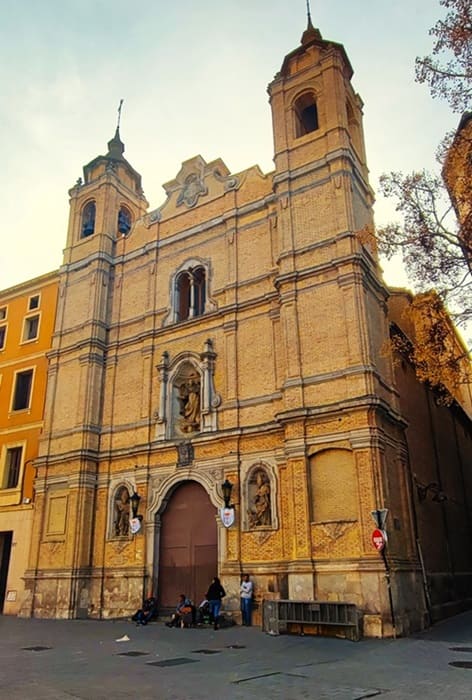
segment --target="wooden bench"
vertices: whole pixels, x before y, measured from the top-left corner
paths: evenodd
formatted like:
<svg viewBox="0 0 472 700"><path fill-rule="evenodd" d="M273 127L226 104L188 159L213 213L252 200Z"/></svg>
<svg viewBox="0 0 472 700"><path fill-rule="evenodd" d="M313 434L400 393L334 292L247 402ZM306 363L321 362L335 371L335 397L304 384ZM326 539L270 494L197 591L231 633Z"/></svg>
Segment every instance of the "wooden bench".
<svg viewBox="0 0 472 700"><path fill-rule="evenodd" d="M277 634L288 633L296 631L300 634L313 634L328 635L334 632L354 641L358 641L360 637L359 628L358 611L355 604L342 602L316 601L268 600L263 600L263 630L270 634Z"/></svg>

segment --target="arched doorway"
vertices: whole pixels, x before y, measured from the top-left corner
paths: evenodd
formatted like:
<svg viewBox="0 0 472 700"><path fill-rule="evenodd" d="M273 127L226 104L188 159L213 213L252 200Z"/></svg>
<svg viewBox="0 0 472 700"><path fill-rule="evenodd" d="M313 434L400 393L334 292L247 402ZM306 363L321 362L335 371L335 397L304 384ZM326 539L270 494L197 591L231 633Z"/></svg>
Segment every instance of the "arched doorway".
<svg viewBox="0 0 472 700"><path fill-rule="evenodd" d="M158 595L160 608L174 608L179 594L184 593L197 605L204 595L212 578L217 574L217 537L216 510L203 487L194 481L187 481L179 485L173 493L161 518L161 523L158 568Z"/></svg>

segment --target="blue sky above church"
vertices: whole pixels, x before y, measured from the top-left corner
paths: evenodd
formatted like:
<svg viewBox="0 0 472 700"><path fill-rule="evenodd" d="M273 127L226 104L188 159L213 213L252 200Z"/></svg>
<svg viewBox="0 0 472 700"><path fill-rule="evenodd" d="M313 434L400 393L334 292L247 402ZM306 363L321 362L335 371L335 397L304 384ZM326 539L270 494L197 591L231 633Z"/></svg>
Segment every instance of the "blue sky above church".
<svg viewBox="0 0 472 700"><path fill-rule="evenodd" d="M3 173L0 201L3 216L0 285L2 289L57 268L61 263L68 222L68 190L82 174L82 166L106 150L106 144L115 131L118 103L124 97L121 127L126 159L142 174L144 190L152 210L166 199L162 185L176 176L182 162L200 153L208 161L221 157L233 173L257 163L266 173L273 169L272 125L266 87L280 67L284 56L298 46L306 23L305 0L240 0L236 3L146 0L137 4L118 0L24 0L20 3L7 0L0 7L0 79L3 94L0 109ZM432 42L427 31L443 13L437 0L398 0L394 3L359 0L312 1L312 21L325 38L343 43L354 69L353 85L364 101L364 127L372 187L377 190L378 177L383 171L434 168L434 152L445 132L457 126L458 118L447 106L430 98L427 88L414 83L414 58L431 52ZM377 198L376 221L381 224L393 215L393 205ZM386 280L391 284L405 283L398 265L386 268Z"/></svg>

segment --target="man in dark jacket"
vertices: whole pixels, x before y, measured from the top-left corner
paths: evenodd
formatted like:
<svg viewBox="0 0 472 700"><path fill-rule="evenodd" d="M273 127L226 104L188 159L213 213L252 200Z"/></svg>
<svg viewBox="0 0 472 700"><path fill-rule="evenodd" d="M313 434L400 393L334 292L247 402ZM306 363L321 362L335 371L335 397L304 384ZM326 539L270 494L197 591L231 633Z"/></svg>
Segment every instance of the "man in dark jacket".
<svg viewBox="0 0 472 700"><path fill-rule="evenodd" d="M142 609L139 609L132 618L139 625L145 625L157 615L157 601L155 597L150 597L144 601Z"/></svg>
<svg viewBox="0 0 472 700"><path fill-rule="evenodd" d="M210 585L206 595L210 608L211 615L214 621L214 629L217 630L219 625L218 624L222 598L226 596L225 590L224 590L218 577L215 577Z"/></svg>

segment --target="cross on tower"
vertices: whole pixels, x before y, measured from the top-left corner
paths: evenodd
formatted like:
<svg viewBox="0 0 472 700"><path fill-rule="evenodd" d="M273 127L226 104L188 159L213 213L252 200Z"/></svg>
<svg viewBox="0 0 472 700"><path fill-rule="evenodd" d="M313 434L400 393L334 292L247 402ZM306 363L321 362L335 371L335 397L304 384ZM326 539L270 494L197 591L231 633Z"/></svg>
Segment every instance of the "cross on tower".
<svg viewBox="0 0 472 700"><path fill-rule="evenodd" d="M119 130L120 125L121 113L123 101L124 101L122 97L120 100L119 106L117 111L118 111L117 130Z"/></svg>

